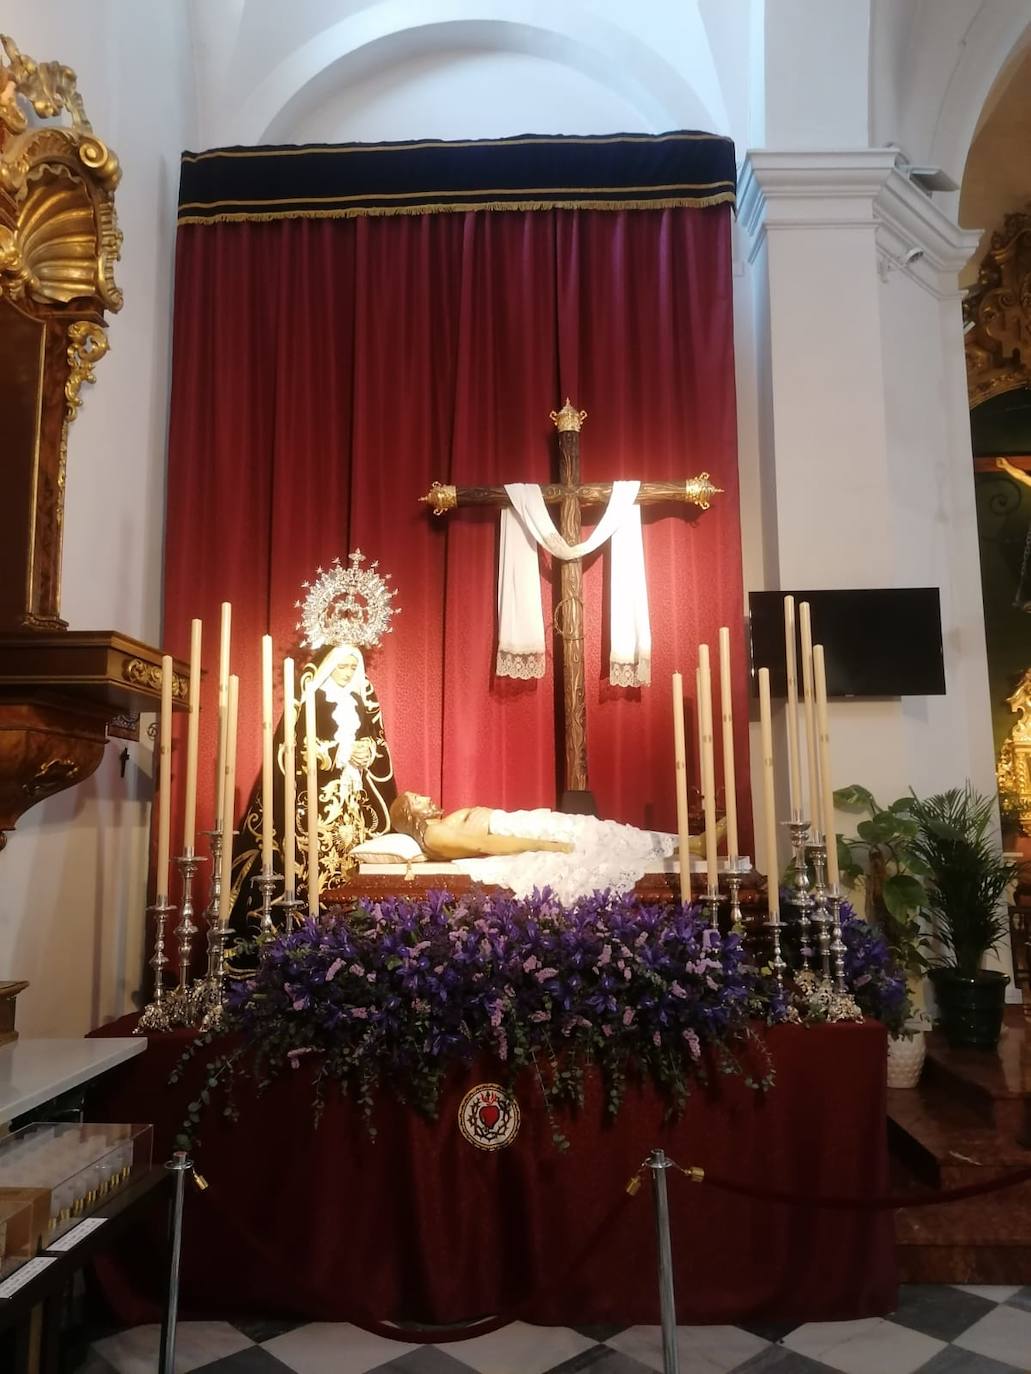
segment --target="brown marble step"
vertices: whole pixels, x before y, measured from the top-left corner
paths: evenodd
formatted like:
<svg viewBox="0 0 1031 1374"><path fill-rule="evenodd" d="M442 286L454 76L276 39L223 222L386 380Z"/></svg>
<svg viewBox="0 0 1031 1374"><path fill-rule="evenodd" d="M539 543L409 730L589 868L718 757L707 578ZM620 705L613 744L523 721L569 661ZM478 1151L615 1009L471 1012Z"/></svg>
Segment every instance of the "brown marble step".
<svg viewBox="0 0 1031 1374"><path fill-rule="evenodd" d="M1031 1245L1015 1246L968 1246L951 1244L899 1243L896 1247L899 1283L909 1285L934 1284L1031 1285Z"/></svg>
<svg viewBox="0 0 1031 1374"><path fill-rule="evenodd" d="M922 1084L916 1089L888 1090L889 1141L892 1154L909 1170L915 1181L932 1189L959 1187L987 1180L1020 1168L1031 1167L1031 1150L1027 1150L986 1122L982 1113L961 1095L953 1094L932 1082Z"/></svg>
<svg viewBox="0 0 1031 1374"><path fill-rule="evenodd" d="M969 1108L988 1126L993 1126L1003 1138L1031 1148L1031 1027L1022 1019L1007 1018L997 1051L950 1049L941 1031L934 1030L927 1035L927 1056L922 1087Z"/></svg>

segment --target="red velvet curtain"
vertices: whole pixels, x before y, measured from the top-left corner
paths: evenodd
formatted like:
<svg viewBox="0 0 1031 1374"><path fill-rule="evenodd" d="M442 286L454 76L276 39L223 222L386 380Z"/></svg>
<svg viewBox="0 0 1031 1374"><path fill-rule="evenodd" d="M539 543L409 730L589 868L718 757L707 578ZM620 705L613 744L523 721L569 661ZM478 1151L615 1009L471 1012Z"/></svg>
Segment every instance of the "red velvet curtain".
<svg viewBox="0 0 1031 1374"><path fill-rule="evenodd" d="M553 804L562 743L555 738L556 685L551 668L538 683L494 679L498 512L460 509L437 520L417 501L435 479L464 485L553 479L557 447L549 413L567 396L590 413L581 437L583 479L686 477L706 469L724 492L704 515L683 506L647 507L644 534L654 646L651 688L613 689L607 683L606 554L592 555L585 568L589 775L602 815L652 827L675 829L670 673L680 666L692 697L696 646L727 623L732 630L742 846L751 833L747 794L747 704L736 459L729 206L704 209L470 213L183 226L179 229L166 544L165 638L170 651L186 654L191 616L205 620L202 757L214 757L218 602L233 602L233 665L242 678L238 770L242 806L259 771L259 636L271 631L277 658L296 650L300 582L356 545L393 575L402 612L368 667L383 706L399 786L431 793L447 807L476 802L514 808ZM213 779L201 778L199 826L212 815ZM546 615L551 596L549 559L542 555Z"/></svg>

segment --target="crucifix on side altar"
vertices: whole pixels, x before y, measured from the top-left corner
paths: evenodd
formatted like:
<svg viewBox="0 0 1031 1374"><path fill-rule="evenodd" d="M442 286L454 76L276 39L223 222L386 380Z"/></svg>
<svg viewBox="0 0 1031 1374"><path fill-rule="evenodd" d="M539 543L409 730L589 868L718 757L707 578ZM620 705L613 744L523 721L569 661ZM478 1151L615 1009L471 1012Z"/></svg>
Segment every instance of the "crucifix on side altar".
<svg viewBox="0 0 1031 1374"><path fill-rule="evenodd" d="M562 672L564 731L564 790L560 805L564 812L594 813L595 807L588 780L582 579L582 555L560 557L560 599L553 612L553 627L562 644ZM583 507L614 502L614 482L580 483L580 432L587 413L576 408L567 397L564 407L550 416L557 428L559 444L559 481L538 488L545 505L559 505L559 534L568 546L578 546L581 541ZM640 505L671 501L690 504L708 510L711 497L721 492L704 472L697 476L677 481L639 483L633 503ZM494 505L509 509L513 503L508 487L459 487L436 482L422 499L438 516L460 505Z"/></svg>

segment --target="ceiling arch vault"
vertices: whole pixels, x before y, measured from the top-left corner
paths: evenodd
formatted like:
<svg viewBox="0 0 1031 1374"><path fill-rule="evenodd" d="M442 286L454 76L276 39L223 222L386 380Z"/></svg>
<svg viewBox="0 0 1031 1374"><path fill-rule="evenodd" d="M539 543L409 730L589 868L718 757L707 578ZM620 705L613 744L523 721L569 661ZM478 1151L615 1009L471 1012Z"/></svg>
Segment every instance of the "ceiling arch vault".
<svg viewBox="0 0 1031 1374"><path fill-rule="evenodd" d="M296 141L299 130L309 139L322 109L335 103L351 86L372 90L401 69L447 73L448 66L481 57L506 56L556 65L560 82L563 70L587 92L592 83L601 97L608 92L615 113L624 110L637 129L651 131L691 127L729 133L723 94L707 41L697 48L690 79L645 40L627 28L571 3L533 9L514 0L507 4L491 3L486 18L481 0L453 0L434 6L437 17L432 23L418 23L418 8L405 0L384 0L320 31L283 56L225 122L226 143L254 144ZM527 89L523 116L517 88L508 90L505 103L516 125L503 132L524 133L535 126L533 90ZM413 108L411 137L427 122ZM340 137L329 128L326 137Z"/></svg>

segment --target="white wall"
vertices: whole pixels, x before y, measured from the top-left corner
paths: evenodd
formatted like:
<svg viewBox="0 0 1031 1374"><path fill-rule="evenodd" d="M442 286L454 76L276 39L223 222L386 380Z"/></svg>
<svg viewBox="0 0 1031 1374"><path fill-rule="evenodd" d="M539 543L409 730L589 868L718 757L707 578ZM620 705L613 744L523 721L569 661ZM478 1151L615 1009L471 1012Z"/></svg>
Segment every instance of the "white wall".
<svg viewBox="0 0 1031 1374"><path fill-rule="evenodd" d="M179 151L195 136L185 10L175 5L132 5L106 0L80 6L38 4L38 0L7 0L1 22L24 52L39 60L59 59L76 70L89 117L97 132L118 153L124 173L115 201L125 246L115 275L126 296L123 310L109 321L110 354L97 365L97 385L85 390L82 408L70 431L62 612L75 629L119 629L155 645L160 639L160 586L172 259ZM0 977L27 978L32 985L19 999L18 1027L27 1034L78 1034L128 1008L141 965L150 745L129 745L132 759L122 779L114 741L91 780L26 812L0 858Z"/></svg>

